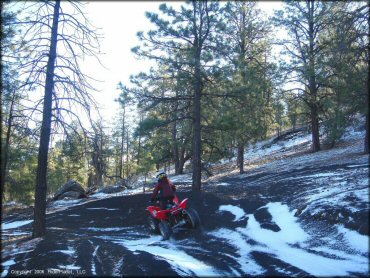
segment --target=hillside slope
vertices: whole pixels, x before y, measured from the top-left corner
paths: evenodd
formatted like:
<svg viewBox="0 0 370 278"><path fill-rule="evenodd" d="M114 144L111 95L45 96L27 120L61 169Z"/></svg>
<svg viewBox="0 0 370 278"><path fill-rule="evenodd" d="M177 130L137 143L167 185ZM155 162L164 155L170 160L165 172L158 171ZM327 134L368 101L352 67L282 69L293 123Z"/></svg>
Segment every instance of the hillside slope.
<svg viewBox="0 0 370 278"><path fill-rule="evenodd" d="M48 208L47 222L48 234L44 239L18 241L21 237L30 235L32 224L31 215L17 213L6 216L2 223L3 252L2 257L3 276L14 276L24 274L108 276L134 275L165 276L212 276L277 275L296 276L309 275L320 276L369 275L369 179L369 157L362 154L363 144L363 132L352 131L342 140L337 148L313 154L309 152L309 137L305 134L297 134L283 141L267 141L249 149L246 155L246 174L240 175L234 170L217 174L204 181L202 192L197 194L190 191L189 174L172 178L178 186L180 198L189 197L193 208L198 210L202 222L201 229L194 230L177 229L169 241L162 241L160 236L151 234L147 229L145 208L149 199L149 193L140 193L141 188L119 194L100 194L85 200L57 202ZM224 160L223 164L232 163Z"/></svg>

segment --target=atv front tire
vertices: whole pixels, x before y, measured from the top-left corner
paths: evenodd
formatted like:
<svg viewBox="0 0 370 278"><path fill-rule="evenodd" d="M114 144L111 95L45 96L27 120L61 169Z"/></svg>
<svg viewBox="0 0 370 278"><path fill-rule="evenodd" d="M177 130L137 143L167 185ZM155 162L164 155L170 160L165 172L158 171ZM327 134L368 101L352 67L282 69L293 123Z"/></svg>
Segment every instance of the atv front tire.
<svg viewBox="0 0 370 278"><path fill-rule="evenodd" d="M194 229L198 227L200 224L200 219L198 213L195 209L191 208L187 208L185 211L186 215L186 218L187 226Z"/></svg>
<svg viewBox="0 0 370 278"><path fill-rule="evenodd" d="M161 221L158 226L159 226L159 230L163 238L163 240L167 240L171 235L172 233L171 227L169 225L166 221Z"/></svg>

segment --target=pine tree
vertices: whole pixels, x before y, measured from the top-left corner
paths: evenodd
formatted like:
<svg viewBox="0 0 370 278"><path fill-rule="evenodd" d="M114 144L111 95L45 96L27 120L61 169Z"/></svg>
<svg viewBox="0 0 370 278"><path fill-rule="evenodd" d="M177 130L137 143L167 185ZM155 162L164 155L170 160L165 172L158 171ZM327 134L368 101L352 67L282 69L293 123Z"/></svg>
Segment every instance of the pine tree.
<svg viewBox="0 0 370 278"><path fill-rule="evenodd" d="M212 49L215 45L216 40L215 36L217 28L219 28L218 19L219 6L217 2L201 1L190 1L178 11L177 11L163 3L160 8L163 15L162 19L158 14L152 13L147 13L147 16L156 27L156 30L150 31L145 35L141 33L138 34L141 41L143 41L143 50L139 46L133 50L140 56L149 58L160 62L176 69L180 68L186 72L188 77L192 100L193 139L192 152L193 182L193 190L201 190L201 169L202 165L201 160L202 149L201 130L201 102L204 85L206 79L209 74L206 66L212 59ZM181 55L176 55L179 51Z"/></svg>
<svg viewBox="0 0 370 278"><path fill-rule="evenodd" d="M332 74L328 80L328 84L330 96L325 103L327 107L326 116L326 127L331 146L342 136L346 127L350 125L356 117L356 114L364 115L368 124L368 96L369 92L368 88L369 60L368 37L369 23L369 6L364 3L338 2L333 11L335 20L333 26L324 39L330 46L326 51L326 61L327 70ZM365 135L365 153L368 146ZM366 132L368 135L368 128Z"/></svg>
<svg viewBox="0 0 370 278"><path fill-rule="evenodd" d="M320 151L320 131L319 133L320 114L322 106L322 97L321 93L325 93L326 82L328 75L324 67L323 62L325 59L325 50L328 46L321 41L321 36L325 34L330 27L333 20L332 6L336 5L332 2L326 2L311 0L304 1L287 1L284 10L277 12L274 18L274 22L280 27L284 27L288 32L289 38L278 41L284 48L284 53L289 57L290 61L285 63L285 69L287 73L287 81L295 85L293 90L297 91L300 98L308 107L310 111L310 118L312 134L312 152Z"/></svg>
<svg viewBox="0 0 370 278"><path fill-rule="evenodd" d="M226 117L229 123L235 139L238 151L237 162L241 173L243 173L244 157L244 150L246 144L260 138L264 135L267 128L264 119L269 113L267 112L268 104L268 96L271 89L271 66L266 58L269 53L269 35L270 29L266 20L261 17L261 11L257 9L257 2L228 2L225 8L226 26L225 35L227 44L224 49L229 49L227 55L231 62L229 71L231 76L231 84L227 84L227 90L232 92L224 96L228 99L223 103L228 105Z"/></svg>
<svg viewBox="0 0 370 278"><path fill-rule="evenodd" d="M34 111L42 111L42 119L40 135L37 173L36 181L33 237L45 236L46 230L45 216L46 210L47 178L48 157L50 138L53 126L52 120L62 126L68 126L68 118L75 118L80 121L80 116L71 108L77 106L84 109L88 116L95 103L88 91L94 89L90 82L89 77L83 74L79 66L80 59L85 55L96 55L98 47L96 43L99 37L84 16L80 4L72 2L63 2L63 5L70 5L71 13L61 10L61 0L53 2L49 1L37 3L24 3L25 9L30 15L23 20L16 23L25 30L23 39L17 46L21 63L19 64L20 78L26 82L24 89L41 88L45 91L43 98L33 107ZM83 127L82 122L78 123ZM39 105L43 105L40 110Z"/></svg>

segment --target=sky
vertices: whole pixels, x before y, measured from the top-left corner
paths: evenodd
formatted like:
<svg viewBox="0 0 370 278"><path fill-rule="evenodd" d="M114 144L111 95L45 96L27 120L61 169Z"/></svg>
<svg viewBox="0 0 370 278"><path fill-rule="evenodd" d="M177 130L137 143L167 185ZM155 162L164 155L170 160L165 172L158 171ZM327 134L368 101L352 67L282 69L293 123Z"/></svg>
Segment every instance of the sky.
<svg viewBox="0 0 370 278"><path fill-rule="evenodd" d="M112 123L119 109L118 103L114 101L120 95L116 85L121 81L125 85L129 85L129 77L138 73L149 69L151 64L146 60L138 60L130 49L140 44L136 35L138 31L145 31L149 30L153 27L149 21L145 16L145 11L152 11L157 12L159 5L163 2L157 1L90 1L86 6L86 15L94 26L100 28L100 32L103 36L101 42L101 54L99 58L104 67L97 63L95 59L86 59L83 68L92 76L97 79L103 81L96 84L97 89L101 91L93 94L100 108L100 113L107 124ZM261 9L269 13L274 9L281 7L281 2L265 1L260 1L259 5ZM171 2L172 7L180 4L184 2Z"/></svg>

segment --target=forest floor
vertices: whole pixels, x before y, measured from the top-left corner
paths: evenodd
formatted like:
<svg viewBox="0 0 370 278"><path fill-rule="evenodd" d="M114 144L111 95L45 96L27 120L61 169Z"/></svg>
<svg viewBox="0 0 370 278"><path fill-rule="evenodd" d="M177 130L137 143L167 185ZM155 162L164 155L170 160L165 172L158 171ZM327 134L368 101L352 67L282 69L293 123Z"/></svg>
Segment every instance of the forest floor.
<svg viewBox="0 0 370 278"><path fill-rule="evenodd" d="M363 139L352 134L333 149L312 153L308 151L307 135L300 135L272 145L265 144L249 150L247 156L246 172L241 175L234 171L223 172L204 181L201 193L193 193L188 182L189 175L173 177L177 185L179 199L189 197L191 206L199 212L202 226L197 230L177 229L168 241L163 241L161 236L150 233L146 224L147 213L145 209L148 204L150 192L140 193L141 188L119 194L94 196L83 200L56 202L48 208L47 221L47 235L42 239L30 239L32 227L32 210L7 211L2 223L2 276L34 275L57 276L238 276L248 275L279 276L368 276L369 270L369 157L363 154Z"/></svg>

